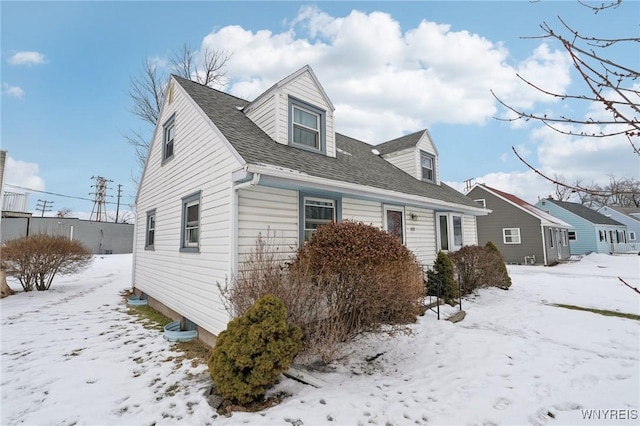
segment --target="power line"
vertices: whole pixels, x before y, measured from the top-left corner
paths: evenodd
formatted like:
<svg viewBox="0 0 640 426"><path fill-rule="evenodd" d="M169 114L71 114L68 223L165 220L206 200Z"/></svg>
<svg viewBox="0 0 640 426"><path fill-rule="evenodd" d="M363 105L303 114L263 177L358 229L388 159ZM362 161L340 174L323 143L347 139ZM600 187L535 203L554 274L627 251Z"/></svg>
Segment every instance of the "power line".
<svg viewBox="0 0 640 426"><path fill-rule="evenodd" d="M46 194L66 198L76 199L80 200L93 202L95 199L91 199L80 197L68 195L45 191L35 189L7 183L5 186L28 191L33 192ZM115 202L111 202L105 201L105 204L118 204Z"/></svg>

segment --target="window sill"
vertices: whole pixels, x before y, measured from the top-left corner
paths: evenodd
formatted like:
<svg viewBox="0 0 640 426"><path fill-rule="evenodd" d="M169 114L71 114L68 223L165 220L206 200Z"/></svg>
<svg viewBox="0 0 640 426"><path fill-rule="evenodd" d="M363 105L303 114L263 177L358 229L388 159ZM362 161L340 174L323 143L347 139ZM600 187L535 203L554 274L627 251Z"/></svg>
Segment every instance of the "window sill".
<svg viewBox="0 0 640 426"><path fill-rule="evenodd" d="M189 253L199 253L199 247L181 247L180 250L180 252Z"/></svg>

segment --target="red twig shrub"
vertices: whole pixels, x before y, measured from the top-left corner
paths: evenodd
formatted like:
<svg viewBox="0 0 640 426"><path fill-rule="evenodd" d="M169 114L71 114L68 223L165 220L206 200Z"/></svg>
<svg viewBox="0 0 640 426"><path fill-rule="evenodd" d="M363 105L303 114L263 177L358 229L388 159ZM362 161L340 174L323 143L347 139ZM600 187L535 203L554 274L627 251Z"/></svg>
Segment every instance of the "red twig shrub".
<svg viewBox="0 0 640 426"><path fill-rule="evenodd" d="M7 274L16 277L21 284L25 292L33 290L44 291L49 289L55 276L57 275L77 273L89 265L92 260L92 253L81 242L70 240L66 237L43 234L36 234L29 236L8 241L3 245L1 263Z"/></svg>
<svg viewBox="0 0 640 426"><path fill-rule="evenodd" d="M290 271L294 281L304 286L310 283L318 289L321 297L318 301L321 309L313 327L307 330L305 337L312 343L319 340L329 344L349 340L362 331L378 331L384 325L400 325L414 322L423 309L424 287L422 268L415 255L390 234L372 226L350 221L344 221L339 223L330 223L318 229L310 241L303 246L290 266Z"/></svg>
<svg viewBox="0 0 640 426"><path fill-rule="evenodd" d="M511 281L506 270L506 266L502 256L497 248L470 245L462 247L460 250L450 254L453 263L462 285L462 290L464 294L468 294L479 288L493 286L506 289L511 285Z"/></svg>

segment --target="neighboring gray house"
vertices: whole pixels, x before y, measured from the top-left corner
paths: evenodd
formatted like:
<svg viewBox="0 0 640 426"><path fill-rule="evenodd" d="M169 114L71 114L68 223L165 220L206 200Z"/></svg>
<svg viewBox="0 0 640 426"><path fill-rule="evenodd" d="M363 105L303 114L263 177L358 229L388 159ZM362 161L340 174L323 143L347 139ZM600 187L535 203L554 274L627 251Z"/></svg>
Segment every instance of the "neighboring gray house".
<svg viewBox="0 0 640 426"><path fill-rule="evenodd" d="M640 208L630 208L611 206L600 207L598 212L619 222L627 226L627 230L627 252L640 252Z"/></svg>
<svg viewBox="0 0 640 426"><path fill-rule="evenodd" d="M481 246L489 241L493 242L501 252L507 263L553 265L570 257L568 233L573 227L513 195L490 187L483 184L477 184L466 194L482 206L492 211L489 215L477 217L478 235L478 241Z"/></svg>
<svg viewBox="0 0 640 426"><path fill-rule="evenodd" d="M81 242L89 248L93 254L113 254L132 253L133 245L134 224L129 224L106 222L101 222L71 218L43 217L34 217L30 215L24 217L6 217L2 218L1 244L9 240L39 233L45 233L51 235L63 235Z"/></svg>
<svg viewBox="0 0 640 426"><path fill-rule="evenodd" d="M169 78L167 94L152 140L136 200L137 215L134 252L133 284L137 293L144 293L150 305L172 317L197 326L200 338L209 343L226 327L229 320L216 284L224 284L242 268L245 257L255 246L256 239L269 233L274 237L269 242L284 260L294 256L297 248L310 238L317 227L329 222L350 219L379 227L393 234L412 250L425 266L432 265L439 249L455 250L463 245L477 244L476 217L488 212L467 197L440 181L437 153L427 131L415 133L401 144L393 141L377 147L335 132L334 106L310 66L305 66L277 83L250 102L176 76Z"/></svg>
<svg viewBox="0 0 640 426"><path fill-rule="evenodd" d="M624 246L619 244L627 244L627 227L621 223L581 204L550 199L541 199L535 206L572 225L574 229L569 232L571 255L581 255L594 252L599 253L611 253L624 251Z"/></svg>

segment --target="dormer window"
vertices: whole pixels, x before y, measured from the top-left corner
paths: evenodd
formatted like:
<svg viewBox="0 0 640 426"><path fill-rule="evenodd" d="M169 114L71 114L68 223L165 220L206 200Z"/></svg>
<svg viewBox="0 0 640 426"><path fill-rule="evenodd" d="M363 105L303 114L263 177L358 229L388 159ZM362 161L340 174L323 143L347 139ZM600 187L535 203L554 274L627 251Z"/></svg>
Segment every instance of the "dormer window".
<svg viewBox="0 0 640 426"><path fill-rule="evenodd" d="M421 163L422 181L435 182L435 176L434 169L435 157L421 150Z"/></svg>
<svg viewBox="0 0 640 426"><path fill-rule="evenodd" d="M325 134L324 130L325 124L325 111L319 109L302 101L290 97L289 100L289 144L300 148L325 153Z"/></svg>

